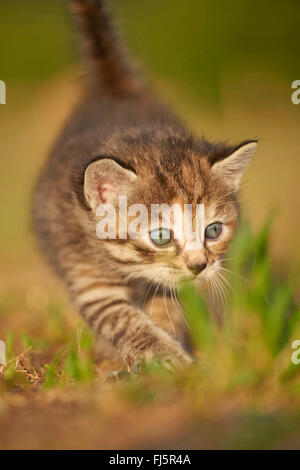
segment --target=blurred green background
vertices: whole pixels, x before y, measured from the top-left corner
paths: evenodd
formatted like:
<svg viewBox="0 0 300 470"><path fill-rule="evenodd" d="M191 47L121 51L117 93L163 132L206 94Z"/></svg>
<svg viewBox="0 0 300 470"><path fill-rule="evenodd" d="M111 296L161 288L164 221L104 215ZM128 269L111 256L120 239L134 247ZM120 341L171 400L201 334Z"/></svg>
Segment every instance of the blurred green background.
<svg viewBox="0 0 300 470"><path fill-rule="evenodd" d="M131 54L153 85L195 131L214 140L224 140L235 143L247 138L258 138L260 142L258 153L244 180L241 197L245 214L255 229L261 227L271 210L277 209L272 239L272 253L281 265L297 267L299 263L299 199L298 195L300 106L291 104L291 82L300 78L299 41L300 7L297 0L232 0L211 2L207 0L163 0L108 0L108 4L123 38ZM0 79L5 81L7 86L7 104L0 107L0 140L1 156L0 179L0 209L2 214L0 254L4 261L20 260L20 256L32 256L33 248L29 225L29 207L34 180L58 131L80 94L84 67L79 54L80 44L66 0L16 0L12 2L0 2Z"/></svg>

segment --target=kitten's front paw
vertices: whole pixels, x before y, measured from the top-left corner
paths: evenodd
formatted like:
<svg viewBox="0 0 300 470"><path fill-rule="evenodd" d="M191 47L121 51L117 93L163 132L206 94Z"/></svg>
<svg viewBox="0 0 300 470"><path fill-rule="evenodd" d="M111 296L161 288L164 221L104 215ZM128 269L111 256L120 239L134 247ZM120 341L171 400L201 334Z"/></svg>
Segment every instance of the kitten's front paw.
<svg viewBox="0 0 300 470"><path fill-rule="evenodd" d="M143 362L148 363L155 360L159 360L163 365L166 369L173 371L180 371L192 364L193 360L190 355L186 352L178 341L172 338L168 338L163 340L157 338L152 345L147 348L142 354L138 352L138 354L134 361L134 366Z"/></svg>
<svg viewBox="0 0 300 470"><path fill-rule="evenodd" d="M179 371L183 370L191 364L192 364L193 360L189 354L182 348L180 344L175 344L171 346L168 344L166 349L161 347L160 347L157 356L155 352L155 356L159 359L166 368L172 371Z"/></svg>

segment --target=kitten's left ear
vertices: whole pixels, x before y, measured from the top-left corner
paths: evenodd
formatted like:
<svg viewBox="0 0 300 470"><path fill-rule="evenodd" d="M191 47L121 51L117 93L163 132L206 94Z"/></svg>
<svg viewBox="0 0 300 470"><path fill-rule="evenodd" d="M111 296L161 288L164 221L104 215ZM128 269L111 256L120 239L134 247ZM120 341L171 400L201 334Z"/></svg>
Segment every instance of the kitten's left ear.
<svg viewBox="0 0 300 470"><path fill-rule="evenodd" d="M212 169L213 173L218 174L228 185L233 187L235 191L238 190L242 176L253 156L256 150L257 146L257 141L252 141L241 145L238 149L225 158L214 163L213 162Z"/></svg>

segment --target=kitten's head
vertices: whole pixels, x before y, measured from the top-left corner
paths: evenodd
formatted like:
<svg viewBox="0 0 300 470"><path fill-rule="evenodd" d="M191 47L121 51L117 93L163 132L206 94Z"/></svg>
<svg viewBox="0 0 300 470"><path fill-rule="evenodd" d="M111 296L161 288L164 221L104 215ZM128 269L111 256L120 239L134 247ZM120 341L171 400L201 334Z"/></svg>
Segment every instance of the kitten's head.
<svg viewBox="0 0 300 470"><path fill-rule="evenodd" d="M84 189L85 198L91 210L90 214L92 219L101 229L108 230L110 225L110 235L114 238L101 241L124 275L137 278L141 277L154 282L161 282L171 286L183 279L208 280L214 277L220 266L220 261L224 255L234 234L238 220L237 194L242 176L256 149L257 141L248 141L236 147L209 144L205 141L196 142L193 138L174 135L155 135L151 133L124 139L114 139L114 148L89 165L85 172ZM127 236L119 233L120 209L120 195L123 203L127 197ZM193 244L191 234L186 231L184 211L192 215L192 229L197 237L198 242ZM104 204L110 204L116 211L109 214ZM116 224L115 232L110 224ZM124 216L125 205L121 212Z"/></svg>

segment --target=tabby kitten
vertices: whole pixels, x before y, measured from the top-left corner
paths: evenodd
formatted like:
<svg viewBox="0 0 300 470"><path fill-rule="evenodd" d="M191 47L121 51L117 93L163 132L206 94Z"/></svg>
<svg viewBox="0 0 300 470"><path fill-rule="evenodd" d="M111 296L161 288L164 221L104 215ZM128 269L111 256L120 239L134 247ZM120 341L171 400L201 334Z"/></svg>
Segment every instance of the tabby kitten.
<svg viewBox="0 0 300 470"><path fill-rule="evenodd" d="M161 104L140 79L125 58L115 37L101 0L72 0L71 4L83 34L89 63L89 85L83 100L72 116L55 146L37 184L34 202L34 226L42 249L67 286L75 306L93 329L123 357L127 355L137 364L157 358L173 368L181 368L191 362L191 357L177 339L162 328L141 308L148 284L161 282L171 287L183 278L206 280L214 277L235 230L238 218L237 192L242 175L254 153L257 145L255 141L248 141L234 147L213 144L193 136L165 105ZM96 211L99 204L110 203L116 206L120 195L127 197L128 205L138 203L150 208L150 204L203 204L205 215L205 241L198 250L187 250L185 243L172 239L172 232L159 225L145 237L100 240L96 234L97 217ZM137 283L144 288L142 297L137 296Z"/></svg>

